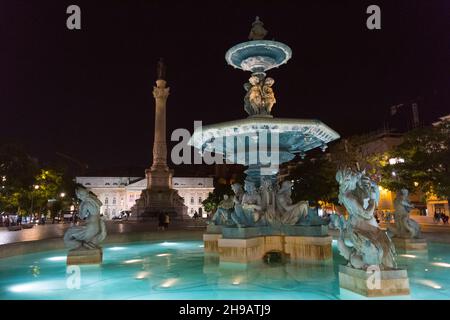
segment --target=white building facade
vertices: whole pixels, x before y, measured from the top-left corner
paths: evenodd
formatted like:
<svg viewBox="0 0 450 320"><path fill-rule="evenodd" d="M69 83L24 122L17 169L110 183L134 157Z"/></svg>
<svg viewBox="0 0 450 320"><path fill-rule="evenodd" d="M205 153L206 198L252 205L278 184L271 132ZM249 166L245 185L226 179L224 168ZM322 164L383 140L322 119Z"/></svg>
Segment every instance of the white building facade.
<svg viewBox="0 0 450 320"><path fill-rule="evenodd" d="M76 177L76 182L82 185L95 194L102 203L100 211L103 216L109 219L119 216L120 212L130 210L140 196L141 192L147 187L147 182L146 178L138 177ZM196 211L201 215L205 213L202 203L214 189L213 182L213 178L201 177L173 177L172 182L173 188L178 191L179 195L184 198L184 202L188 209L188 215L192 217Z"/></svg>

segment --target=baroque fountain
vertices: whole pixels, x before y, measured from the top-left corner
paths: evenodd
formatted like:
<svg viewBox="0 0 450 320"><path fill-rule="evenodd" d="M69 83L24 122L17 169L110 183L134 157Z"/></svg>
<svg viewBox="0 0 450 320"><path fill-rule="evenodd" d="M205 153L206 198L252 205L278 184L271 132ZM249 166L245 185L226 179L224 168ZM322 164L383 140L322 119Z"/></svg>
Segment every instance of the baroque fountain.
<svg viewBox="0 0 450 320"><path fill-rule="evenodd" d="M326 149L328 143L339 138L339 134L318 120L275 118L271 112L276 101L273 89L274 79L267 76L267 71L287 63L292 55L291 49L285 44L275 41L263 40L267 33L258 17L251 29L248 41L235 45L227 51L225 58L229 65L242 70L252 72L249 81L243 85L246 92L244 99L244 109L248 117L243 119L196 128L189 143L202 153L209 152L224 158L227 163L235 163L247 166L244 186L237 183L231 185L235 195L223 199L213 217L204 236L205 252L219 253L221 262L234 262L247 263L260 260L269 252L277 252L283 255L289 256L291 260L304 260L319 261L332 259L332 239L328 235L328 228L314 210L310 208L307 201L292 203L291 197L292 181L279 181L278 174L280 165L291 160L298 154L303 158L307 151L316 148Z"/></svg>
<svg viewBox="0 0 450 320"><path fill-rule="evenodd" d="M195 147L202 154L217 155L229 163L237 163L247 167L244 186L238 183L232 184L233 196L224 196L212 218L203 237L205 253L219 256L220 263L227 262L246 264L271 257L287 257L293 263L332 261L332 238L328 233L328 227L306 200L294 204L291 199L292 181L279 181L279 166L293 159L297 153L303 159L307 151L317 148L326 149L328 143L339 138L339 134L318 120L275 118L271 112L276 101L273 89L274 80L266 75L267 71L287 63L292 55L291 49L285 44L264 39L267 32L257 16L250 33L249 41L237 44L228 50L225 56L227 63L235 68L251 72L249 80L245 85L244 109L248 118L196 128L189 144ZM388 233L379 227L373 215L379 196L377 184L363 172L342 168L335 177L340 185L340 201L349 214L348 220L342 216L334 222L340 233L337 243L340 254L347 260L347 264L339 267L340 287L366 296L409 295L409 282L406 270L397 268L395 247Z"/></svg>

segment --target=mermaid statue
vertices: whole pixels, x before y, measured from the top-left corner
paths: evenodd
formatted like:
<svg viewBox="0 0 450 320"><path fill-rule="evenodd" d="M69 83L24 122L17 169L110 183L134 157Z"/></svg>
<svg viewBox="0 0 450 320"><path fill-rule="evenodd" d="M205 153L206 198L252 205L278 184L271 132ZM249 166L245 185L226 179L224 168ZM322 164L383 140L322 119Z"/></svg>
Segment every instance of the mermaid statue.
<svg viewBox="0 0 450 320"><path fill-rule="evenodd" d="M348 262L348 266L358 269L366 270L370 266L378 266L381 270L396 268L395 251L394 245L386 232L379 227L374 215L374 211L379 199L379 193L377 184L366 175L365 171L359 172L347 168L338 171L336 175L336 179L339 184L339 202L344 205L348 212L349 216L346 221L342 215L337 224L340 234L338 241L338 248L341 254Z"/></svg>

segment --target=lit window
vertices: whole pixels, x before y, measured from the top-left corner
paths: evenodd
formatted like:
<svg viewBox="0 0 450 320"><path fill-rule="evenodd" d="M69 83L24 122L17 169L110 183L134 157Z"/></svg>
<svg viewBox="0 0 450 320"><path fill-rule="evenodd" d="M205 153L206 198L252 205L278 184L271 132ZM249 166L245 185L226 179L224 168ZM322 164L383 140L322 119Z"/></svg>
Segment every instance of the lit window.
<svg viewBox="0 0 450 320"><path fill-rule="evenodd" d="M116 198L114 196L112 204L115 205L116 203Z"/></svg>
<svg viewBox="0 0 450 320"><path fill-rule="evenodd" d="M104 203L107 204L108 204L109 200L108 197L105 197L105 199Z"/></svg>
<svg viewBox="0 0 450 320"><path fill-rule="evenodd" d="M198 199L198 203L201 204L202 202L202 197L199 197Z"/></svg>

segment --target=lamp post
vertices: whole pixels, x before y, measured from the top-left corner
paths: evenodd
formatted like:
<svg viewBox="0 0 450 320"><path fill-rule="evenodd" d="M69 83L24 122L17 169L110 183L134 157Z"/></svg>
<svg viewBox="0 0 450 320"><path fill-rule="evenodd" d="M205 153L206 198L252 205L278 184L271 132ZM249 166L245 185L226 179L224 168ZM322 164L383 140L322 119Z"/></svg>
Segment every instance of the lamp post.
<svg viewBox="0 0 450 320"><path fill-rule="evenodd" d="M39 185L35 185L34 184L33 189L35 189L31 191L31 204L30 213L33 217L33 204L34 196L34 190L36 190L40 189L39 188Z"/></svg>

